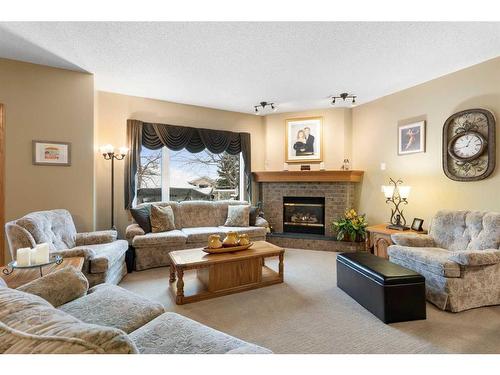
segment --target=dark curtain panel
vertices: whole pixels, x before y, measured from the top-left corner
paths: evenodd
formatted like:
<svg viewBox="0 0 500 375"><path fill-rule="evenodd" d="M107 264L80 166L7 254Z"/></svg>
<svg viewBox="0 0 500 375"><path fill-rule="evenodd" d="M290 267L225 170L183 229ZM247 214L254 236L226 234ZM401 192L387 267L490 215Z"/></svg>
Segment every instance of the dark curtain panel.
<svg viewBox="0 0 500 375"><path fill-rule="evenodd" d="M153 123L146 123L136 120L128 120L127 127L128 145L130 148L130 161L127 162L126 181L125 204L126 208L131 208L135 194L135 180L140 160L140 149L141 145L154 150L159 149L165 146L171 150L178 151L184 148L193 153L197 153L207 149L214 153L228 152L230 154L235 155L241 152L244 162L245 190L245 199L251 199L251 155L250 134L188 127ZM131 137L134 137L135 142Z"/></svg>

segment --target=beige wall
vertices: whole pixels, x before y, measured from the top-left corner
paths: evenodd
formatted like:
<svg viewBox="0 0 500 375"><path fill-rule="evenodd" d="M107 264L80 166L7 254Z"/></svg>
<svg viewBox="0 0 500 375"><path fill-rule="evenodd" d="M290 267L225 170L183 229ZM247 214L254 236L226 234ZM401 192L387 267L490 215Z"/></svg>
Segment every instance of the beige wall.
<svg viewBox="0 0 500 375"><path fill-rule="evenodd" d="M93 229L93 183L94 179L93 162L93 75L86 74L4 59L0 59L0 103L5 104L6 127L6 221L15 219L31 211L58 208L67 208L73 215L77 228L82 231ZM32 140L44 140L72 142L72 163L71 167L45 166L32 166Z"/></svg>
<svg viewBox="0 0 500 375"><path fill-rule="evenodd" d="M123 95L105 92L97 92L97 107L96 148L100 145L110 143L117 147L126 144L126 119L136 119L148 122L156 122L169 124L217 129L251 133L252 151L252 170L262 170L264 165L264 153L262 149L265 143L265 134L261 116L252 115L180 104L151 99ZM97 227L101 229L109 228L110 222L110 165L96 151L96 215ZM124 171L123 162L118 161L115 165L115 217L117 228L123 233L125 227L130 223L128 213L123 209L124 179Z"/></svg>
<svg viewBox="0 0 500 375"><path fill-rule="evenodd" d="M379 187L388 182L389 177L402 179L407 184L412 186L409 202L405 209L405 213L410 222L415 217L423 218L427 224L434 213L439 209L500 210L500 177L498 170L500 163L500 149L497 150L497 170L486 180L475 182L458 182L448 179L444 174L441 163L442 141L442 128L446 119L457 111L479 107L491 110L500 119L500 57L486 62L357 107L353 111L353 166L357 169L366 170L359 194L359 210L367 213L370 223L386 222L390 215L390 208L385 203ZM425 153L397 156L397 121L422 115L427 116L427 145ZM388 165L385 171L380 170L380 162L384 162ZM497 123L497 146L499 143L500 131Z"/></svg>
<svg viewBox="0 0 500 375"><path fill-rule="evenodd" d="M265 160L264 168L267 170L283 170L283 166L285 161L285 120L290 118L309 117L315 117L319 116L323 118L323 158L325 165L325 169L339 169L342 164L344 158L351 158L351 111L347 108L333 108L329 109L313 110L307 111L275 114L264 117L266 143L265 141ZM288 167L291 170L300 170L300 164L294 164L290 163ZM319 169L319 164L311 164L311 169Z"/></svg>

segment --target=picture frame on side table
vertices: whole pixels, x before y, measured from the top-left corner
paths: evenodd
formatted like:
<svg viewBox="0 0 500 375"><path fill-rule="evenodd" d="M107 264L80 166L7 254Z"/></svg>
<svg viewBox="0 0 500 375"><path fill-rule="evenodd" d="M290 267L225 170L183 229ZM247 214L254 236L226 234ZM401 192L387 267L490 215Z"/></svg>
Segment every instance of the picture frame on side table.
<svg viewBox="0 0 500 375"><path fill-rule="evenodd" d="M285 161L288 163L305 163L316 162L318 163L323 161L323 117L305 117L303 118L294 118L285 120Z"/></svg>
<svg viewBox="0 0 500 375"><path fill-rule="evenodd" d="M419 218L414 218L411 227L411 229L415 231L419 232L423 230L423 224L424 220Z"/></svg>
<svg viewBox="0 0 500 375"><path fill-rule="evenodd" d="M32 159L33 165L52 166L71 166L71 143L66 142L48 141L32 140Z"/></svg>
<svg viewBox="0 0 500 375"><path fill-rule="evenodd" d="M426 120L420 120L412 122L398 125L398 155L402 155L425 152L426 136Z"/></svg>

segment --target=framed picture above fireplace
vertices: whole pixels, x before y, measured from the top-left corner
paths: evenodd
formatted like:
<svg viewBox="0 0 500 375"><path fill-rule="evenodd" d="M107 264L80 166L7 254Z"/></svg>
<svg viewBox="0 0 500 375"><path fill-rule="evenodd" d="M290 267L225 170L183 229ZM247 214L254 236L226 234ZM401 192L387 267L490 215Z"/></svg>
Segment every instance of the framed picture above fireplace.
<svg viewBox="0 0 500 375"><path fill-rule="evenodd" d="M306 117L304 118L294 118L285 120L285 159L287 163L323 162L323 121L322 117Z"/></svg>

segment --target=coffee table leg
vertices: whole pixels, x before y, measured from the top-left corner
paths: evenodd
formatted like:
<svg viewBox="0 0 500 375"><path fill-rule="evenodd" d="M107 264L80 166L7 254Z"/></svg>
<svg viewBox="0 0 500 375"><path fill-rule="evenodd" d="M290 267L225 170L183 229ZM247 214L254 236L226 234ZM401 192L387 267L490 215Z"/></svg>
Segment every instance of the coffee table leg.
<svg viewBox="0 0 500 375"><path fill-rule="evenodd" d="M176 279L175 272L175 268L173 264L170 264L170 276L169 280L170 282L174 282Z"/></svg>
<svg viewBox="0 0 500 375"><path fill-rule="evenodd" d="M183 303L184 295L184 287L183 274L183 270L181 269L177 269L177 289L176 302L177 304L181 304Z"/></svg>
<svg viewBox="0 0 500 375"><path fill-rule="evenodd" d="M279 275L282 282L284 279L284 253L280 253L279 256Z"/></svg>

